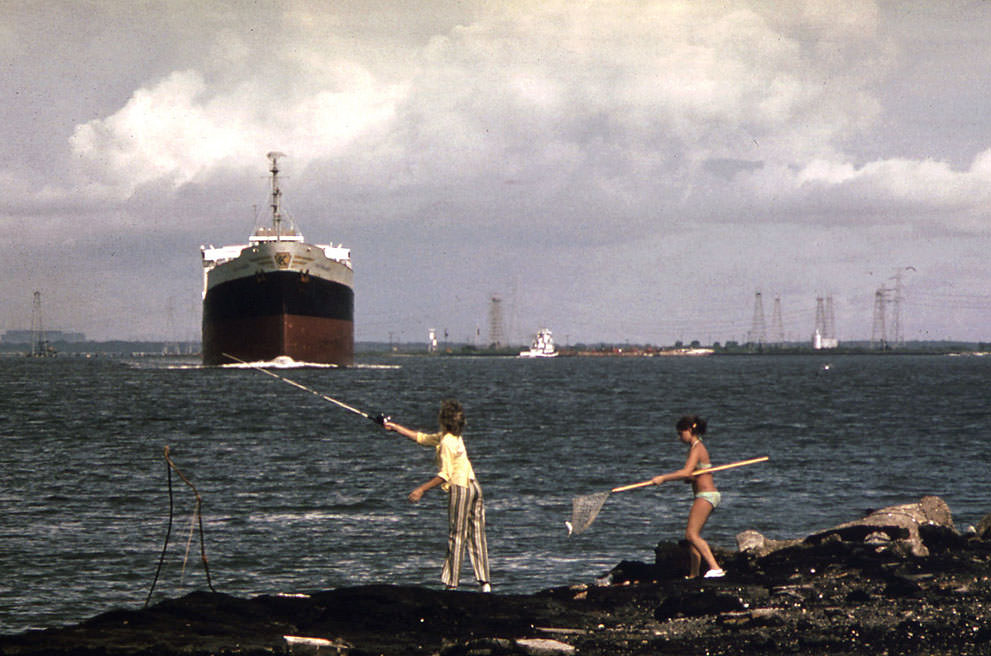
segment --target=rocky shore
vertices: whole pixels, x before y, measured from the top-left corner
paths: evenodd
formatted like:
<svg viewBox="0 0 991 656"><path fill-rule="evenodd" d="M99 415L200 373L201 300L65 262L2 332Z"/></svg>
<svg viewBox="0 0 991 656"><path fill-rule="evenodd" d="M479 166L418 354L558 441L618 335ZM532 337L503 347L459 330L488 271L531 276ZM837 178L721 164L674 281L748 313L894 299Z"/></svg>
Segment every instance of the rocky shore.
<svg viewBox="0 0 991 656"><path fill-rule="evenodd" d="M750 530L738 535L738 552L716 554L727 573L726 578L685 580L685 547L675 543L658 544L654 563L624 561L596 582L551 589L531 595L485 594L382 585L338 589L301 596L263 596L245 599L200 591L141 610L115 610L70 627L0 636L0 655L51 654L438 654L449 656L520 654L872 654L911 654L944 655L991 654L991 514L971 532L955 530L949 508L938 497L925 497L917 503L881 509L857 520L797 540L771 541Z"/></svg>

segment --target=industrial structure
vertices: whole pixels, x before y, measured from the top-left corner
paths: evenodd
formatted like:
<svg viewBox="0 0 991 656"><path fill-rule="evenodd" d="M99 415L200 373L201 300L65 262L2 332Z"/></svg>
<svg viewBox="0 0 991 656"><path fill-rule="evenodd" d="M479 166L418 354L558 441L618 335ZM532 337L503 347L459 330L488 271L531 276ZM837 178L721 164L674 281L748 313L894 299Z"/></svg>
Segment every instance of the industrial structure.
<svg viewBox="0 0 991 656"><path fill-rule="evenodd" d="M751 328L747 335L747 343L760 348L770 346L779 348L785 346L786 340L783 318L782 304L780 296L774 297L770 329L766 326L762 294L759 290L755 294ZM816 310L815 323L812 335L812 346L815 350L837 348L839 344L836 336L834 306L832 296L816 298Z"/></svg>
<svg viewBox="0 0 991 656"><path fill-rule="evenodd" d="M785 341L785 337L782 317L780 296L775 296L772 314L770 341L773 345L783 346Z"/></svg>
<svg viewBox="0 0 991 656"><path fill-rule="evenodd" d="M895 282L893 287L887 286L887 282L875 291L872 325L871 347L885 350L892 346L901 346L904 342L904 334L902 316L902 306L904 298L903 285L903 276L905 272L915 271L915 267L907 266L896 270L894 275L887 280ZM891 334L889 341L888 326L888 317L890 317Z"/></svg>
<svg viewBox="0 0 991 656"><path fill-rule="evenodd" d="M832 296L828 296L825 300L820 295L816 300L816 309L815 328L813 333L812 342L813 348L817 350L838 348L839 343L835 333L835 320L833 300Z"/></svg>
<svg viewBox="0 0 991 656"><path fill-rule="evenodd" d="M758 290L755 295L754 309L750 333L748 334L747 343L756 345L762 347L766 342L766 334L765 317L763 308L762 295Z"/></svg>
<svg viewBox="0 0 991 656"><path fill-rule="evenodd" d="M489 313L489 342L490 348L496 349L505 345L505 341L502 312L502 299L497 295L493 295L490 300Z"/></svg>
<svg viewBox="0 0 991 656"><path fill-rule="evenodd" d="M41 291L35 291L33 295L33 304L31 320L31 350L30 355L33 357L49 357L55 355L55 350L48 341L44 326L42 314Z"/></svg>

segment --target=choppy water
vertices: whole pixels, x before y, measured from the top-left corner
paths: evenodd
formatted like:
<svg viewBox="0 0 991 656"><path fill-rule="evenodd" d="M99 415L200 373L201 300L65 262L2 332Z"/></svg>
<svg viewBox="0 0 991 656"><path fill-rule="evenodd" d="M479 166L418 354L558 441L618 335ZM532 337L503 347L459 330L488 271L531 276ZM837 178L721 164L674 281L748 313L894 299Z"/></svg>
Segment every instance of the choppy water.
<svg viewBox="0 0 991 656"><path fill-rule="evenodd" d="M438 402L445 395L462 399L470 419L465 441L486 495L493 583L498 592L524 592L592 580L623 559L652 560L656 541L679 539L690 499L683 483L613 495L588 533L568 539L564 526L572 496L599 491L681 467L685 452L672 431L677 416L694 411L710 419L707 440L715 464L769 454L771 462L717 476L725 500L704 533L714 544L734 549L736 532L752 527L773 538L795 537L857 517L865 510L938 494L949 503L959 528L991 511L988 495L991 454L991 359L912 356L745 357L616 359L384 358L348 370L299 369L279 373L371 413L385 411L406 425L434 429ZM203 494L206 548L215 589L237 595L305 591L376 582L437 586L446 537L444 494L433 491L416 507L405 500L407 492L433 474L432 453L318 398L253 370L204 369L160 360L6 359L0 365L0 633L75 622L115 607L140 607L148 594L162 548L170 509L163 447ZM153 601L207 587L195 534L183 574L194 497L175 477L175 521L166 560ZM467 562L462 583L472 584Z"/></svg>

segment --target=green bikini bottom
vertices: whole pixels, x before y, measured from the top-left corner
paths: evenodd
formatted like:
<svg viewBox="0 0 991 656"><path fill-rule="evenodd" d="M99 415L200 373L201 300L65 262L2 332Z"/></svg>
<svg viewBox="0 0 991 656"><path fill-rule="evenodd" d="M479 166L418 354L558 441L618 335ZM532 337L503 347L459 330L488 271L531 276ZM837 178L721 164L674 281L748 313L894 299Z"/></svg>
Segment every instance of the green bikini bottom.
<svg viewBox="0 0 991 656"><path fill-rule="evenodd" d="M721 500L721 495L719 492L703 491L695 494L696 499L700 498L710 503L714 509L718 508Z"/></svg>

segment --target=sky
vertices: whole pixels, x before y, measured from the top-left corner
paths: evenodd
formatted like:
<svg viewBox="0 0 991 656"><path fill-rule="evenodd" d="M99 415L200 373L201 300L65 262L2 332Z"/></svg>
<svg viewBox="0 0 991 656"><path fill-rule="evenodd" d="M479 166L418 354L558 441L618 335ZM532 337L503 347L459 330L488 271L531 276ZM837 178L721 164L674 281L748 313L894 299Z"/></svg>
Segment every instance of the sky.
<svg viewBox="0 0 991 656"><path fill-rule="evenodd" d="M201 246L245 243L269 200L268 151L281 151L283 205L309 242L349 246L355 271L356 340L424 341L431 327L452 342L488 342L495 296L506 341L526 343L541 326L552 329L559 344L745 341L759 328L758 292L767 333L781 329L787 340L808 340L815 329L817 298L831 299L838 340L927 339L991 340L991 2L566 1L286 1L0 0L0 137L5 146L0 172L0 331L31 328L34 291L40 291L45 329L84 332L89 339L198 340L202 287Z"/></svg>

